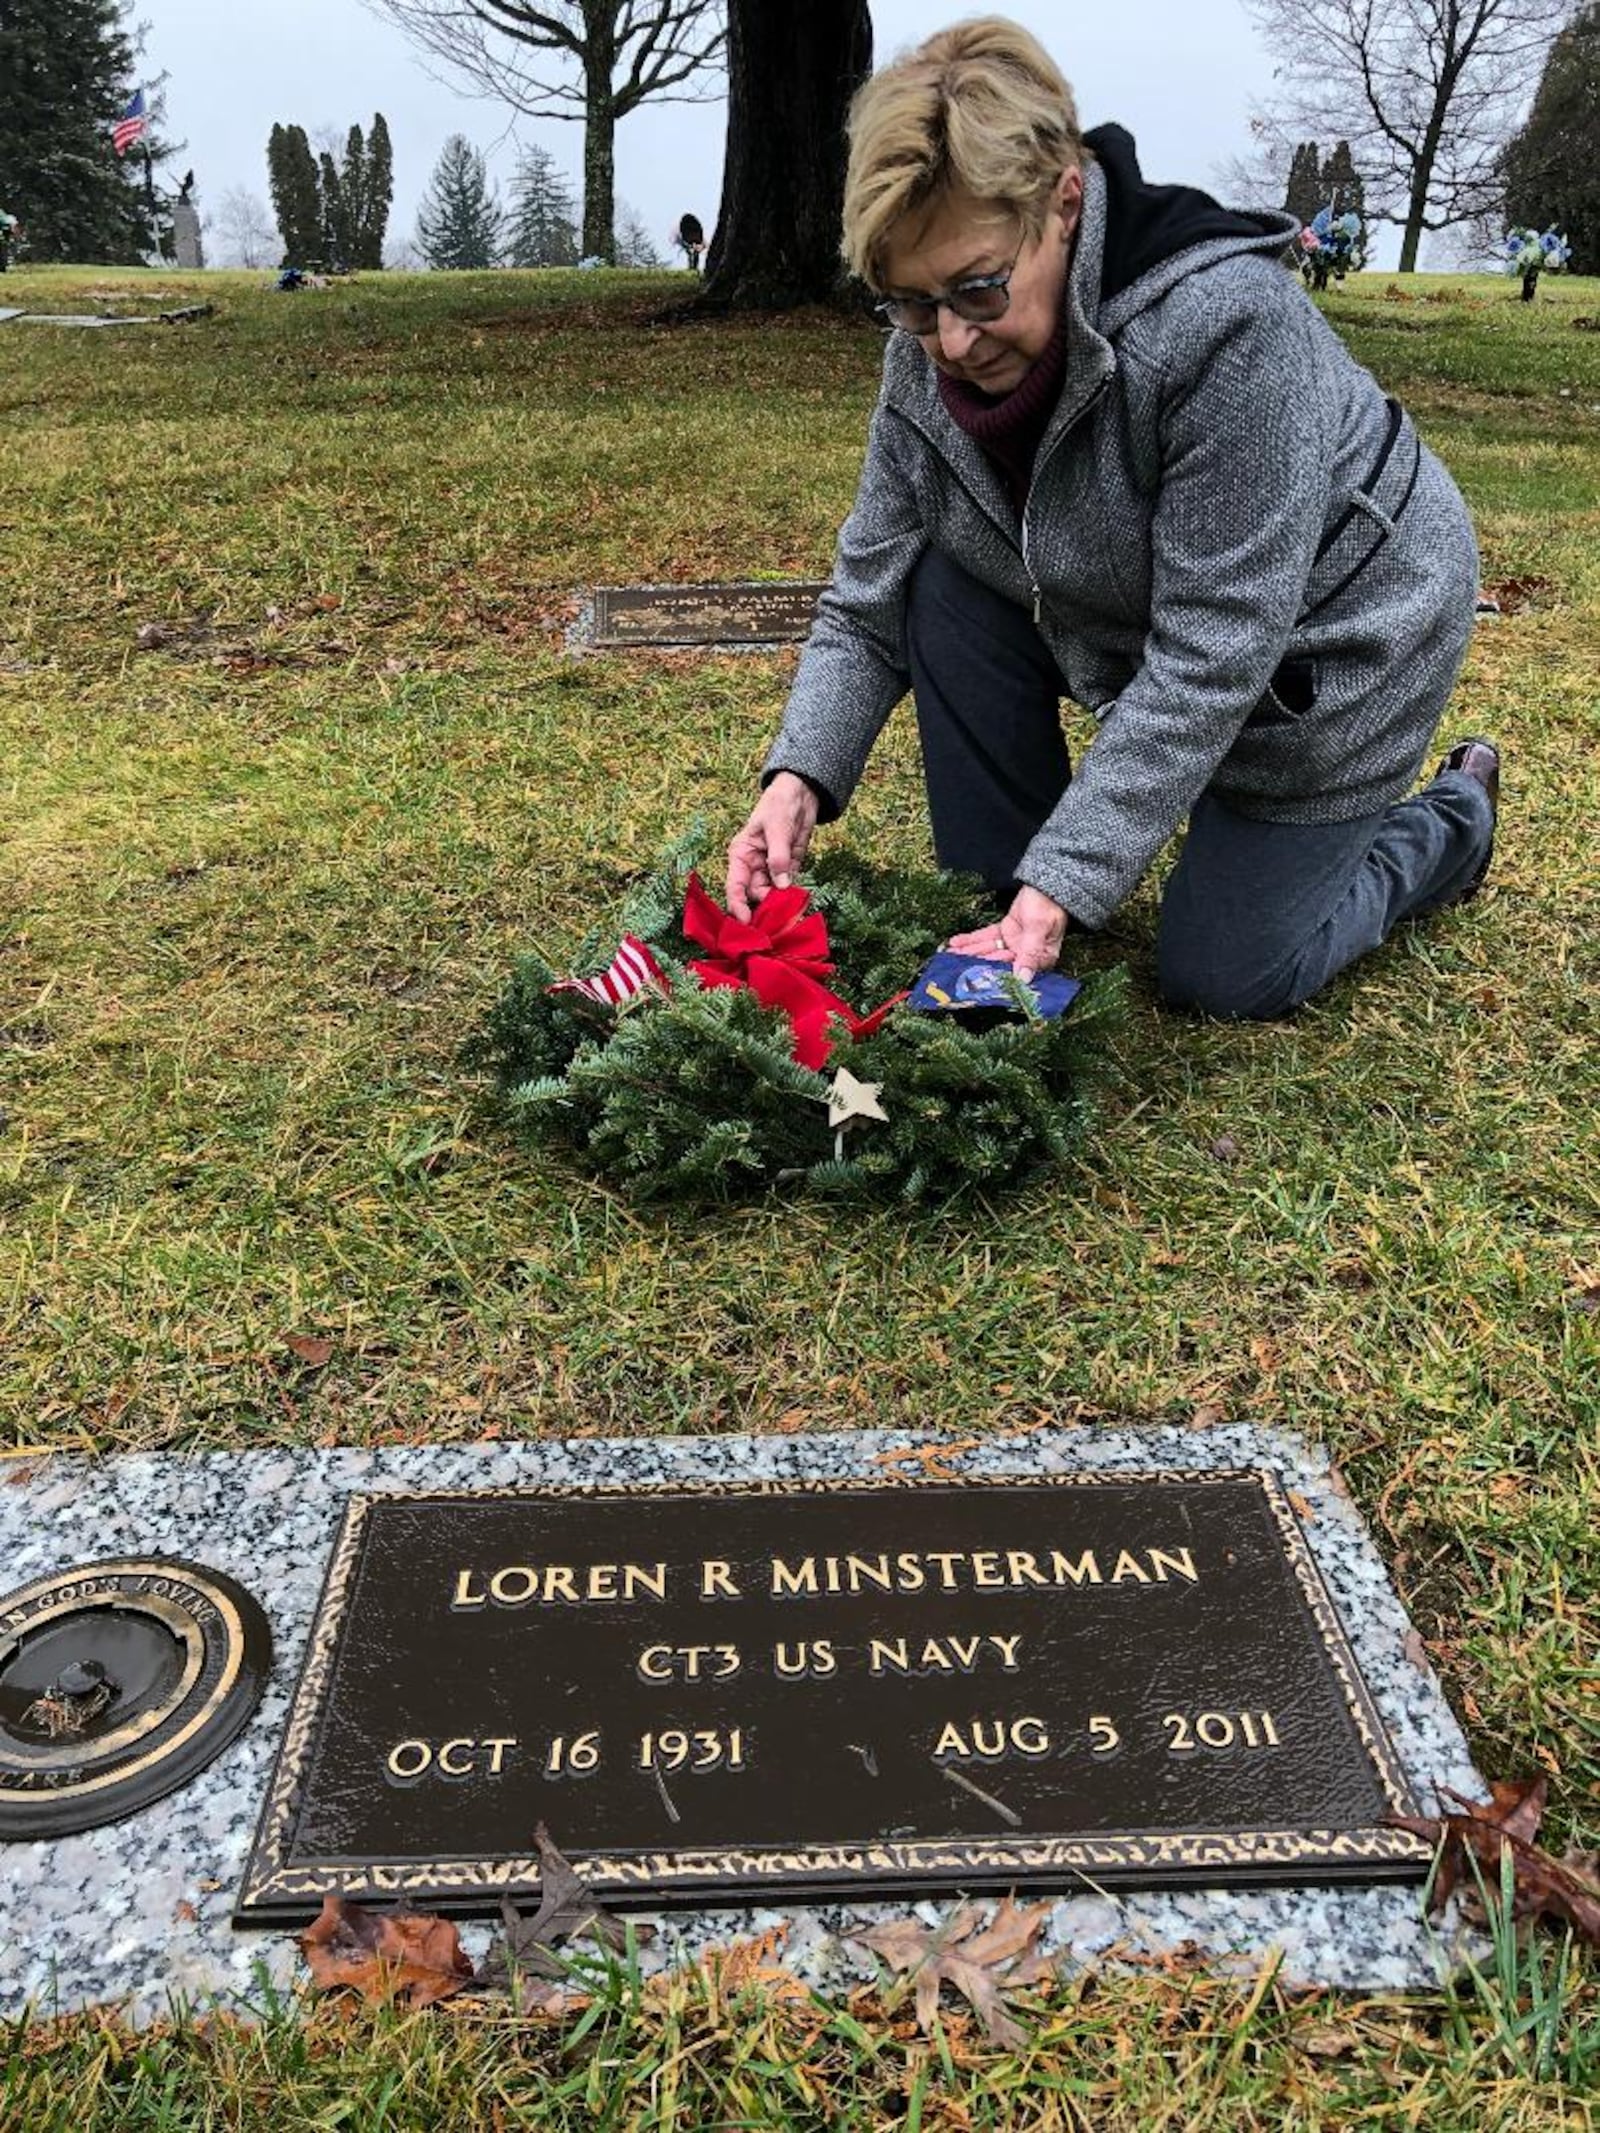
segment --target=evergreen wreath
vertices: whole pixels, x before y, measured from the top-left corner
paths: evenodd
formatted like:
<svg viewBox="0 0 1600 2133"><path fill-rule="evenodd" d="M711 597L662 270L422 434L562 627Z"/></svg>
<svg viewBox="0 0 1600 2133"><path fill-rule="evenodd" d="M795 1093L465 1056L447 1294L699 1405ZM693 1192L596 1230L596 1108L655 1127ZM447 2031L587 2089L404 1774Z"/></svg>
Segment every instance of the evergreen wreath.
<svg viewBox="0 0 1600 2133"><path fill-rule="evenodd" d="M820 1072L795 1062L790 1021L742 988L703 989L687 962L698 952L682 930L686 881L707 840L698 828L670 848L613 917L575 946L568 970L586 971L610 958L623 934L648 947L672 987L667 995L652 987L610 1007L562 986L569 976L537 953L524 956L465 1058L495 1078L509 1128L532 1145L567 1149L641 1199L727 1201L779 1184L847 1198L930 1200L1010 1181L1044 1163L1065 1161L1087 1134L1092 1086L1104 1076L1103 1032L1122 1004L1124 972L1092 975L1065 1016L1041 1020L1014 979L1006 987L1021 1016L982 1030L901 1007L853 1044L844 1030ZM812 908L824 914L835 971L829 982L850 1001L870 1003L900 992L949 936L993 918L994 900L974 876L881 869L842 849L819 858L811 873ZM882 1114L829 1125L829 1091L839 1068L876 1089Z"/></svg>

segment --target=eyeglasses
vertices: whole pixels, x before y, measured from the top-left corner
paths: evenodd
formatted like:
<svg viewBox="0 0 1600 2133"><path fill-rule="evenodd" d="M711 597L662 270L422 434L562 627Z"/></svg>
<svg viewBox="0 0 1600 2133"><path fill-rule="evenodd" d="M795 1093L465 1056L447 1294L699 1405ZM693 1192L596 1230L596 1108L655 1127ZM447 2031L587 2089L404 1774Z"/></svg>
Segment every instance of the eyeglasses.
<svg viewBox="0 0 1600 2133"><path fill-rule="evenodd" d="M1009 267L999 272L963 281L942 295L888 297L874 304L874 313L893 328L920 337L937 331L939 309L948 308L958 319L975 324L993 323L1005 314L1009 305L1009 285L1028 237L1025 227Z"/></svg>

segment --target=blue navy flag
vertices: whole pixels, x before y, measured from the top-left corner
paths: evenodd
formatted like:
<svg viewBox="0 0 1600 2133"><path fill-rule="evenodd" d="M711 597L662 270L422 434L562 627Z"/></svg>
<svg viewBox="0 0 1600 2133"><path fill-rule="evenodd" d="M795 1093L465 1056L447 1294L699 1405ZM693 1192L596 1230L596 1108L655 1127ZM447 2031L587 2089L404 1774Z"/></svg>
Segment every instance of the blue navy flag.
<svg viewBox="0 0 1600 2133"><path fill-rule="evenodd" d="M912 1010L926 1013L1020 1014L1006 988L1013 975L1010 962L967 956L946 950L935 954L920 972L908 999ZM1052 1020L1063 1014L1081 989L1080 982L1055 971L1037 973L1026 985L1039 1019Z"/></svg>

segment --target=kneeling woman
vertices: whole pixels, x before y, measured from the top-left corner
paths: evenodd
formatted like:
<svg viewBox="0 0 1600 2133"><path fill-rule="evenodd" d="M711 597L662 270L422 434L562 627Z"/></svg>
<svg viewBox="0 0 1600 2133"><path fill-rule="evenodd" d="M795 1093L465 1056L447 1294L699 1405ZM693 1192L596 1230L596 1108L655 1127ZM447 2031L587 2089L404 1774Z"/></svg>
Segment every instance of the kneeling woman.
<svg viewBox="0 0 1600 2133"><path fill-rule="evenodd" d="M1071 89L1029 33L994 17L945 30L868 82L852 110L844 249L892 332L863 474L753 814L729 850L727 900L738 915L800 864L815 825L845 808L883 723L909 683L915 699L938 860L983 875L1008 907L995 925L952 944L1031 973L1056 962L1068 926L1102 926L1186 817L1188 833L1162 902L1158 971L1165 1000L1225 1016L1268 1017L1293 1009L1407 918L1469 896L1488 871L1499 764L1491 743L1459 742L1426 788L1408 800L1459 667L1472 623L1477 554L1462 497L1396 402L1353 360L1279 259L1294 228L1287 216L1234 214L1195 190L1144 181L1128 134L1112 125L1080 137ZM1098 728L1074 775L1059 722L1063 695L1092 710Z"/></svg>

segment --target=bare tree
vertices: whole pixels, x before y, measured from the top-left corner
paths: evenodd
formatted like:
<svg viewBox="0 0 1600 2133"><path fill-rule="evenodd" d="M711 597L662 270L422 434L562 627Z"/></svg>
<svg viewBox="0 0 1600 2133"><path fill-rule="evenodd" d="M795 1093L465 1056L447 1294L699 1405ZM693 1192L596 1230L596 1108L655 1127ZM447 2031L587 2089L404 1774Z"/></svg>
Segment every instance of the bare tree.
<svg viewBox="0 0 1600 2133"><path fill-rule="evenodd" d="M373 11L399 24L421 46L486 94L530 116L582 120L585 130L582 249L585 256L614 259L614 132L618 123L645 100L713 101L720 90L683 86L719 63L724 41L721 0L365 0Z"/></svg>
<svg viewBox="0 0 1600 2133"><path fill-rule="evenodd" d="M225 191L220 199L215 219L215 227L223 252L223 263L254 270L276 262L281 246L278 231L271 212L264 201L247 187L237 186Z"/></svg>
<svg viewBox="0 0 1600 2133"><path fill-rule="evenodd" d="M1366 180L1368 215L1403 228L1399 271L1414 270L1423 233L1469 222L1495 194L1497 159L1530 92L1552 38L1570 12L1571 0L1247 0L1277 67L1277 90L1257 129L1286 160L1293 143L1308 138L1345 137Z"/></svg>

